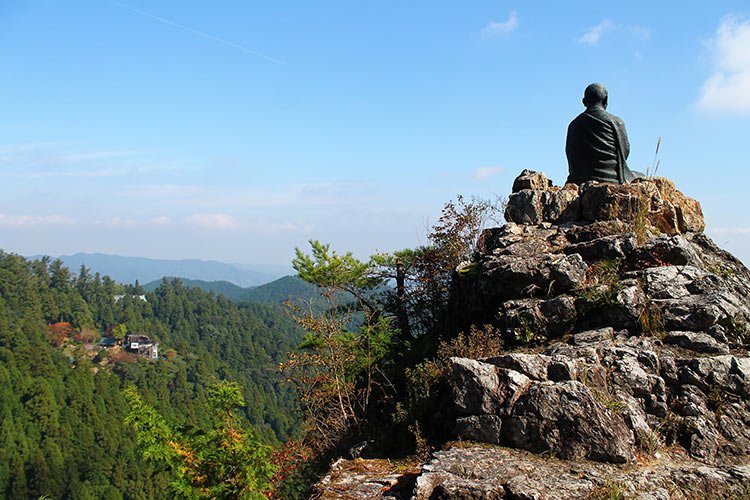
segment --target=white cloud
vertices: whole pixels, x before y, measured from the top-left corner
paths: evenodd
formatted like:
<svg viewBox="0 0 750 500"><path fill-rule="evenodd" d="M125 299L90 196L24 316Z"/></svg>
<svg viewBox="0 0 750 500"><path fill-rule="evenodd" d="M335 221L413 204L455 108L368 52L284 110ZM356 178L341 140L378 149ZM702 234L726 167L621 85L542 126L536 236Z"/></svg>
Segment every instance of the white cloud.
<svg viewBox="0 0 750 500"><path fill-rule="evenodd" d="M517 29L519 21L516 11L511 11L507 20L500 22L490 22L483 28L481 33L484 38L489 38L510 33Z"/></svg>
<svg viewBox="0 0 750 500"><path fill-rule="evenodd" d="M235 229L240 226L239 222L232 215L221 213L204 213L202 214L194 214L188 218L188 222L199 227L210 229Z"/></svg>
<svg viewBox="0 0 750 500"><path fill-rule="evenodd" d="M610 19L605 19L597 25L588 29L578 40L579 43L591 45L596 45L604 34L615 29L615 25Z"/></svg>
<svg viewBox="0 0 750 500"><path fill-rule="evenodd" d="M484 166L476 169L472 174L472 178L477 180L481 180L496 176L504 173L505 171L504 167L494 166Z"/></svg>
<svg viewBox="0 0 750 500"><path fill-rule="evenodd" d="M696 106L700 109L710 111L720 111L750 114L750 21L740 21L736 16L726 16L721 21L714 37L708 42L713 54L714 70L704 83Z"/></svg>
<svg viewBox="0 0 750 500"><path fill-rule="evenodd" d="M69 225L74 223L74 220L64 215L46 215L42 216L34 215L9 215L0 213L0 226L25 226L48 225Z"/></svg>
<svg viewBox="0 0 750 500"><path fill-rule="evenodd" d="M160 216L154 217L149 220L149 223L153 225L162 226L167 225L171 223L170 217L163 215Z"/></svg>
<svg viewBox="0 0 750 500"><path fill-rule="evenodd" d="M21 178L37 179L55 177L84 178L99 178L123 176L173 170L173 167L157 164L151 150L122 150L69 152L63 143L45 142L24 144L10 144L0 145L0 166L7 167L6 174Z"/></svg>

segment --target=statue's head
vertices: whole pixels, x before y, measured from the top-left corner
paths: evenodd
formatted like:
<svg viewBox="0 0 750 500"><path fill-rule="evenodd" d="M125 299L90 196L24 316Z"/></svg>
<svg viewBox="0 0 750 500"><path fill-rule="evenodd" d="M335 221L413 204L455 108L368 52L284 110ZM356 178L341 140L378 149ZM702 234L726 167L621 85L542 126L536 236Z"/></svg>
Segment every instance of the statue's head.
<svg viewBox="0 0 750 500"><path fill-rule="evenodd" d="M608 102L608 92L604 85L597 83L592 83L586 87L582 102L587 108L595 105L600 104L606 109Z"/></svg>

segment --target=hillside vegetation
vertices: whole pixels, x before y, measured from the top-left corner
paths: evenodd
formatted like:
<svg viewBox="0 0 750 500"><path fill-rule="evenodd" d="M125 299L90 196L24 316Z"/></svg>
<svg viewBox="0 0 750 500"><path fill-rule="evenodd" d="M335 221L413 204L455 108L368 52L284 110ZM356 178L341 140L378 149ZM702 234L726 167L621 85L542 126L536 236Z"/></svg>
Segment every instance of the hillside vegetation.
<svg viewBox="0 0 750 500"><path fill-rule="evenodd" d="M0 252L0 469L0 495L9 498L35 498L44 494L54 498L165 498L172 495L169 484L175 480L173 473L144 461L131 428L123 422L130 411L122 389L132 385L143 400L173 424L189 433L211 427L211 416L204 411L212 387L221 380L235 380L246 403L239 411L240 420L255 426L260 439L270 444L285 440L298 428L294 391L283 382L276 367L288 350L299 343L300 333L292 321L275 309L259 304L238 305L228 299L185 286L178 280L165 280L151 293L137 287L118 285L107 276L93 275L83 266L75 276L60 261L47 258L29 261L19 256ZM158 343L163 356L153 361L113 349L96 348L98 338L123 324L128 333L145 334Z"/></svg>

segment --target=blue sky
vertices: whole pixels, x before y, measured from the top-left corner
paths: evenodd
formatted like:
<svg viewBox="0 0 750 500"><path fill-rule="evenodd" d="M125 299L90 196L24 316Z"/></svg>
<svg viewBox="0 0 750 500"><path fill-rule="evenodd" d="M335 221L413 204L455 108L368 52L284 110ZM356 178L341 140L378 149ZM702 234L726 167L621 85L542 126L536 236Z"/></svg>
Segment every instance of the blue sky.
<svg viewBox="0 0 750 500"><path fill-rule="evenodd" d="M543 171L558 185L567 177L564 144L567 124L581 109L580 97L587 83L602 82L610 89L610 111L624 118L631 141L630 167L643 171L652 163L657 139L662 136L659 174L672 178L680 190L702 202L709 236L750 264L750 223L746 218L750 170L750 5L745 1L677 2L343 1L300 2L92 0L4 0L0 5L0 176L0 249L28 255L99 252L159 258L199 258L251 264L288 265L294 249L314 237L361 256L425 243L424 234L446 201L457 197L508 195L513 178L524 168Z"/></svg>

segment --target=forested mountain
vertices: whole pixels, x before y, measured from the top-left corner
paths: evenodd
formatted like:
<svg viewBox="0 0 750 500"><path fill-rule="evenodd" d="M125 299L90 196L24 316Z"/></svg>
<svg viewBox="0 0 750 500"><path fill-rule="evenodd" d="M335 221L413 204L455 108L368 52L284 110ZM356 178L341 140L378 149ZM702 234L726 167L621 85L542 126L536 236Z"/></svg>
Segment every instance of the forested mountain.
<svg viewBox="0 0 750 500"><path fill-rule="evenodd" d="M122 422L129 411L121 389L133 384L146 402L186 430L206 428L209 417L201 412L210 386L221 378L238 382L247 403L245 416L267 443L285 439L297 428L296 403L292 389L283 383L276 367L286 352L299 342L300 333L292 321L276 309L259 304L238 305L228 299L185 286L178 280L165 280L152 292L145 293L140 287L119 285L107 276L93 275L84 266L74 275L60 261L47 258L29 261L19 256L0 252L0 498L35 498L43 494L55 498L168 498L170 475L145 463L135 445L132 430ZM129 332L143 334L158 342L164 356L154 360L96 347L97 337L121 325ZM56 326L70 324L67 331Z"/></svg>
<svg viewBox="0 0 750 500"><path fill-rule="evenodd" d="M288 300L303 301L308 301L319 297L318 287L304 281L298 277L289 275L256 287L243 288L226 281L208 281L179 278L185 287L196 288L218 295L222 294L227 298L239 302L247 302L269 304L277 304ZM145 291L154 291L162 284L162 278L143 285Z"/></svg>
<svg viewBox="0 0 750 500"><path fill-rule="evenodd" d="M307 301L319 298L319 290L316 286L304 281L296 276L286 276L269 283L253 288L247 289L245 293L240 300L257 303L280 303L288 300Z"/></svg>
<svg viewBox="0 0 750 500"><path fill-rule="evenodd" d="M207 292L212 292L216 295L223 295L227 298L232 300L239 301L248 291L255 287L244 288L227 281L208 281L183 278L178 278L182 283L184 287L191 288L197 288ZM161 278L147 283L143 286L144 290L148 292L155 291L162 283L164 279ZM175 278L167 277L170 280Z"/></svg>
<svg viewBox="0 0 750 500"><path fill-rule="evenodd" d="M257 286L271 281L282 274L274 271L264 272L249 269L236 265L215 261L208 261L196 259L177 260L155 259L94 253L90 254L82 253L78 253L71 255L58 257L69 269L78 270L82 264L94 272L109 276L116 281L122 283L134 283L136 280L145 283L155 280L159 280L164 276L175 276L191 279L207 281L227 281L242 287Z"/></svg>

